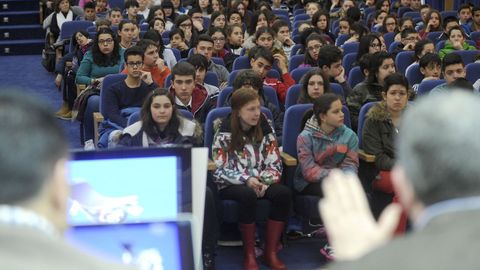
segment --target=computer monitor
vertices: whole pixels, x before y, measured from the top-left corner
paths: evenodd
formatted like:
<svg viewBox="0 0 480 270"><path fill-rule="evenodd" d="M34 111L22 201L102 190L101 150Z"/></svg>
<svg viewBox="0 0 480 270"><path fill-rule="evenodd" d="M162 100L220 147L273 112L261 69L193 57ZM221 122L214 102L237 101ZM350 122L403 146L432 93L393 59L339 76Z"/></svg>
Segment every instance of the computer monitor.
<svg viewBox="0 0 480 270"><path fill-rule="evenodd" d="M148 269L153 269L164 270L168 269L181 270L185 269L190 270L195 269L192 243L191 224L189 220L182 219L171 221L161 221L142 223L103 224L76 226L67 231L65 236L70 243L82 250L98 257L114 262L136 266L139 270Z"/></svg>
<svg viewBox="0 0 480 270"><path fill-rule="evenodd" d="M192 213L191 158L191 148L187 147L167 148L127 148L99 151L77 151L71 153L70 170L70 179L71 191L68 216L70 225L77 225L107 223L118 223L151 221L159 219L176 217L178 213Z"/></svg>

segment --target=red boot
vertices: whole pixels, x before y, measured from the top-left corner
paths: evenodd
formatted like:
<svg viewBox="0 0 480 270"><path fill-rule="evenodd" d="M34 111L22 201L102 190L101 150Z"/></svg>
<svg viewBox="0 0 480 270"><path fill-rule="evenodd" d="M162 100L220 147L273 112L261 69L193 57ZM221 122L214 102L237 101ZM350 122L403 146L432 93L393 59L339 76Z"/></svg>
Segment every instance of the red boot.
<svg viewBox="0 0 480 270"><path fill-rule="evenodd" d="M244 253L244 269L247 270L259 270L259 268L256 260L255 247L255 235L256 227L255 223L250 223L252 224L240 224L240 230L242 234Z"/></svg>
<svg viewBox="0 0 480 270"><path fill-rule="evenodd" d="M264 256L264 260L267 266L275 270L285 270L287 269L284 263L278 259L277 254L277 245L283 232L285 223L280 221L268 220L266 226L266 238Z"/></svg>

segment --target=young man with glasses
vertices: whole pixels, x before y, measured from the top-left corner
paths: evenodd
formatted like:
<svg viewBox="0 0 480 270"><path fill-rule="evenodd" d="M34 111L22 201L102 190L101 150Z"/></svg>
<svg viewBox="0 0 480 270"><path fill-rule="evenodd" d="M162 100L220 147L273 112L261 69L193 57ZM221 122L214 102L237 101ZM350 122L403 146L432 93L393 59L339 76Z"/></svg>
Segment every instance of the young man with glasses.
<svg viewBox="0 0 480 270"><path fill-rule="evenodd" d="M151 40L147 39L142 39L135 45L144 52L143 64L142 71L146 73L150 73L153 81L160 87L164 87L165 82L166 78L171 72L169 68L165 64L164 60L159 56L158 47L156 43ZM122 73L127 74L128 72L128 67L126 66Z"/></svg>
<svg viewBox="0 0 480 270"><path fill-rule="evenodd" d="M188 11L188 15L191 17L193 25L196 29L198 34L204 34L208 31L207 30L204 26L204 21L203 12L198 8L193 8Z"/></svg>
<svg viewBox="0 0 480 270"><path fill-rule="evenodd" d="M399 53L403 51L410 51L414 50L415 46L415 45L420 39L418 32L417 33L414 29L406 28L408 29L404 29L401 33L401 42L397 47L393 49L392 54L395 56Z"/></svg>
<svg viewBox="0 0 480 270"><path fill-rule="evenodd" d="M109 88L105 89L100 102L101 104L104 120L100 126L100 138L98 144L98 148L105 148L109 146L114 146L110 143L115 140L115 136L119 136L121 132L127 125L129 115L135 111L139 110L143 103L146 96L153 90L158 87L152 79L150 72L146 72L142 70L144 65L144 51L137 45L126 50L124 55L127 73L125 80L119 81L113 84Z"/></svg>

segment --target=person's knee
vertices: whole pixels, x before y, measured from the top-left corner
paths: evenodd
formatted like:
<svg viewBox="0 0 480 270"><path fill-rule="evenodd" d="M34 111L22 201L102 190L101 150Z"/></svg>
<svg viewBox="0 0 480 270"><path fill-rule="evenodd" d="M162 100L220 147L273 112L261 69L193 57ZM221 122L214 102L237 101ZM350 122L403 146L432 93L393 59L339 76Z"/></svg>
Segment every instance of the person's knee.
<svg viewBox="0 0 480 270"><path fill-rule="evenodd" d="M255 207L257 199L257 196L253 189L247 187L247 188L244 189L240 200L239 203L244 207L250 208Z"/></svg>

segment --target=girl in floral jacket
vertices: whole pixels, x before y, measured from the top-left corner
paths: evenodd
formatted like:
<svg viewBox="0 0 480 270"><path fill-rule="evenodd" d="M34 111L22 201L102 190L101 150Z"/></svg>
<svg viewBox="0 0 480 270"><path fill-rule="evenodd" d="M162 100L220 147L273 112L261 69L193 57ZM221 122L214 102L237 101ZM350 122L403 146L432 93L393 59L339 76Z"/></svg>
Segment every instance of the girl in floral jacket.
<svg viewBox="0 0 480 270"><path fill-rule="evenodd" d="M231 101L232 113L219 123L219 128L215 136L212 151L212 155L217 168L213 175L219 189L219 194L222 199L238 201L240 213L239 221L242 234L244 250L244 269L259 269L255 258L255 215L257 199L266 199L271 201L271 210L266 226L266 238L264 256L265 263L273 269L286 269L284 264L277 257L276 248L289 213L291 198L289 189L279 183L282 171L282 165L275 135L265 116L261 112L261 108L259 95L254 89L240 88L232 94Z"/></svg>

